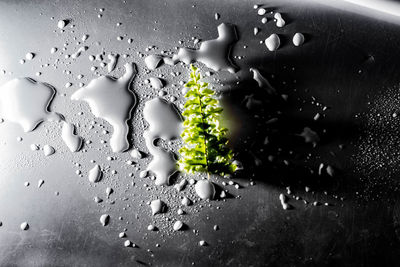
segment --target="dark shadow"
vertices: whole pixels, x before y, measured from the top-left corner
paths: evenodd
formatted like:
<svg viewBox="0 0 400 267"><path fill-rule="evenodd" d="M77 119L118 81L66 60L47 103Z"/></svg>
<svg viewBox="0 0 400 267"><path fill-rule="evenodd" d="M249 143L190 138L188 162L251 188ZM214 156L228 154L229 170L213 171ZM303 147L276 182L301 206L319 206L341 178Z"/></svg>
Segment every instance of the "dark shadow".
<svg viewBox="0 0 400 267"><path fill-rule="evenodd" d="M239 83L233 80L225 85L230 90L223 92L223 105L228 118L234 119L231 140L231 144L237 159L243 163L244 170L236 172L235 177L249 179L284 188L288 186L295 190L304 190L305 185L317 192L329 192L333 194L348 197L354 197L356 191L361 191L365 188L352 162L353 155L359 153L356 143L362 135L362 123L354 118L357 112L368 110L367 101L380 93L377 89L383 85L375 77L386 77L384 68L376 66L376 54L362 48L355 42L349 42L340 38L326 41L335 46L337 53L322 51L326 54L318 54L315 43L307 43L312 37L306 34L306 43L309 51L292 54L293 49L286 49L292 40L281 38L285 48L273 55L255 56L241 66L241 72L246 78ZM249 67L255 67L277 89L278 95L270 95L258 85L247 72ZM299 135L305 127L309 127L319 135L320 141L315 148ZM398 192L398 187L378 185L377 189L389 197ZM336 172L332 178L326 171L326 165L331 165ZM397 76L385 83L397 83ZM321 163L325 165L320 175L318 168ZM319 119L313 120L316 113L322 114Z"/></svg>

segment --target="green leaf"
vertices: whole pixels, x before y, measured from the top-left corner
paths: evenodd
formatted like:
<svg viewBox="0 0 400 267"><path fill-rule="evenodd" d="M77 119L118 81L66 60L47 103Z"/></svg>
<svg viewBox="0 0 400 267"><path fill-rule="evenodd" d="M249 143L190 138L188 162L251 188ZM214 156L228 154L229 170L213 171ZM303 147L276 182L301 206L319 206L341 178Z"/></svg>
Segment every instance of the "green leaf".
<svg viewBox="0 0 400 267"><path fill-rule="evenodd" d="M190 88L185 95L187 99L182 114L184 118L183 124L184 128L181 134L182 139L185 145L179 149L180 157L177 163L180 169L189 173L202 172L214 173L221 175L234 172L237 167L232 162L233 154L231 150L228 146L227 129L221 126L220 119L220 115L223 110L220 106L218 99L215 98L215 92L209 88L209 84L205 82L201 82L201 74L195 66L190 65L191 72L190 79L184 86Z"/></svg>

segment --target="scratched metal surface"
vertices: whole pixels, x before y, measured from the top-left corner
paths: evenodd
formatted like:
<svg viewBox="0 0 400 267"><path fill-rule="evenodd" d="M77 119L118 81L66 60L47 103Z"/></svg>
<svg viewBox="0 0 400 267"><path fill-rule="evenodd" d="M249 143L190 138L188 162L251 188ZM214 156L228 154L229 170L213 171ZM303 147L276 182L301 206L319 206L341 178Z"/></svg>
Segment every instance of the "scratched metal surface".
<svg viewBox="0 0 400 267"><path fill-rule="evenodd" d="M52 63L56 57L49 55L50 47L61 47L65 41L76 43L68 34L55 34L57 19L69 18L75 26L76 36L89 33L90 54L102 50L131 54L131 60L138 64L141 76L135 80L134 88L140 99L147 92L137 84L143 77L144 60L135 53L153 44L165 51L179 45L176 41L194 36L206 40L216 37L216 28L220 22L235 23L240 39L231 53L245 58L233 60L242 70L237 74L241 82L237 85L235 76L225 73L219 74L225 88L224 103L233 126L232 142L234 149L246 167L236 180L243 186L240 190L228 188L233 197L223 201L216 201L197 212L184 217L189 229L179 234L147 233L146 226L153 221L144 202L150 200L147 194L154 196L161 192L154 187L150 193L139 186L123 189L128 182L124 168L111 184L116 186L115 204L106 203L99 205L92 200L96 193L104 192L105 184L92 188L75 174L74 162L82 163L82 171L89 166L89 159L98 158L104 161L107 154L97 155L96 150L75 154L66 151L57 133L61 130L55 124L43 123L32 133L24 134L19 126L6 122L0 125L0 214L0 266L189 266L193 263L197 266L378 266L395 266L400 256L398 228L400 209L395 195L377 200L363 201L355 197L357 192L363 190L351 160L352 155L360 152L354 144L360 135L354 116L367 110L366 103L385 88L397 85L399 79L398 64L399 25L322 5L289 1L274 1L267 5L272 11L281 11L288 25L278 30L271 21L263 25L253 9L255 2L245 1L89 1L4 1L0 2L0 68L13 73L0 76L1 84L15 77L30 76L54 85L58 93L51 107L74 122L88 123L92 117L85 105L71 104L68 97L77 87L65 89L64 84L71 80L61 72L65 69L85 74L84 83L94 77L89 70L91 65L86 54L70 66L40 68L40 64ZM288 101L269 97L260 92L248 71L248 67L257 67L265 74L274 75L271 82L281 94L288 94ZM289 184L297 195L312 201L330 202L331 207L306 205L299 201L290 200L295 209L283 211L277 198ZM319 145L314 149L296 136L307 124L321 132L326 129ZM54 157L44 158L28 149L31 143L46 144L51 140L58 150ZM280 33L283 45L275 54L258 43L274 32ZM334 178L310 174L309 169L316 171L320 162L328 162L339 170ZM327 116L317 123L311 120L317 109L311 103L312 96L331 108ZM248 111L243 104L244 96L254 94L263 101L263 108ZM305 33L306 43L297 49L292 46L290 37L297 31ZM140 248L125 248L118 234L126 226L129 238ZM104 210L112 215L111 225L104 227L97 220ZM36 59L21 65L18 61L31 51L37 53ZM265 121L281 113L278 124L271 126ZM27 220L31 226L28 231L20 231L19 224ZM89 119L80 121L76 114L81 109ZM262 29L259 36L252 36L255 24ZM135 40L128 52L126 39L131 36ZM271 146L262 145L266 135L271 136ZM39 190L36 186L38 179L45 179L45 184ZM304 185L310 186L315 194L304 193ZM98 8L105 8L103 18L97 18ZM197 244L202 238L210 245L202 248ZM132 142L140 142L141 132L137 132ZM127 34L123 42L116 41L116 36ZM219 22L214 19L214 12L222 14ZM275 154L276 160L270 164L267 157ZM220 231L211 230L214 224L219 225ZM36 71L43 71L42 77L35 77ZM255 166L255 156L263 163ZM23 136L23 142L17 142L16 136ZM345 144L345 149L339 150L338 144ZM25 188L24 181L29 181L32 185ZM253 187L249 185L250 178L256 183ZM95 41L103 43L96 49ZM191 229L197 229L199 234L194 234ZM131 208L123 210L128 202Z"/></svg>

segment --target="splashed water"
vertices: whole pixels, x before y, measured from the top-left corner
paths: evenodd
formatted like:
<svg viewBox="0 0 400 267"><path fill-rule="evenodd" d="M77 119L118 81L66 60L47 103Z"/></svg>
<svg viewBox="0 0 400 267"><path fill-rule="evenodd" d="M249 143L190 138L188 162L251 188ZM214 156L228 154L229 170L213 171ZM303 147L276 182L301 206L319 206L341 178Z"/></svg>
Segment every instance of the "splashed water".
<svg viewBox="0 0 400 267"><path fill-rule="evenodd" d="M230 55L230 51L232 46L238 39L236 31L235 26L223 23L218 26L218 39L208 40L201 43L199 50L195 50L186 48L180 48L177 54L173 55L172 59L172 63L175 64L180 61L186 63L184 64L189 64L196 61L203 63L208 67L215 71L224 70L234 73L238 70L238 67L233 64L229 57ZM170 64L166 60L165 63Z"/></svg>
<svg viewBox="0 0 400 267"><path fill-rule="evenodd" d="M91 108L91 112L97 117L104 119L112 125L114 131L110 141L110 145L113 152L123 152L129 148L128 135L129 130L127 122L131 117L131 112L136 104L136 98L130 89L131 82L137 73L135 63L127 64L125 66L126 71L124 75L118 79L116 79L110 76L102 76L91 81L87 86L76 91L71 97L72 100L79 100L87 102Z"/></svg>
<svg viewBox="0 0 400 267"><path fill-rule="evenodd" d="M169 179L176 171L176 161L172 152L168 151L156 146L155 143L158 139L171 140L178 137L182 130L182 121L178 112L172 104L160 98L154 98L146 103L143 112L145 120L149 123L149 129L145 131L143 135L148 149L153 157L152 161L148 165L147 169L153 172L156 176L155 184L160 185L169 184Z"/></svg>
<svg viewBox="0 0 400 267"><path fill-rule="evenodd" d="M60 115L48 110L50 104L55 94L55 89L51 86L49 84L38 82L30 78L20 78L18 79L14 79L0 86L0 117L20 125L26 133L27 132L33 131L40 123L46 120L51 121L59 121L62 119Z"/></svg>
<svg viewBox="0 0 400 267"><path fill-rule="evenodd" d="M67 122L63 122L62 132L61 136L64 142L70 150L71 152L75 152L79 151L82 146L82 143L83 141L81 137L75 134L75 126L72 124Z"/></svg>

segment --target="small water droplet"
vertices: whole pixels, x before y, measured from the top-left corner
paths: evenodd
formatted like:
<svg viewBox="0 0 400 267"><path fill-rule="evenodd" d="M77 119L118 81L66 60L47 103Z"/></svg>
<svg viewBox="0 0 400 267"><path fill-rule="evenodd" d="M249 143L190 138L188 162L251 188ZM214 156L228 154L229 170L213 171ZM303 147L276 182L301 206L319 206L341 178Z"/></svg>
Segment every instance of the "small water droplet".
<svg viewBox="0 0 400 267"><path fill-rule="evenodd" d="M44 183L44 180L40 179L38 182L38 188L41 188Z"/></svg>
<svg viewBox="0 0 400 267"><path fill-rule="evenodd" d="M107 226L108 225L110 220L110 216L107 214L103 214L102 216L101 214L100 221L103 226Z"/></svg>
<svg viewBox="0 0 400 267"><path fill-rule="evenodd" d="M178 231L182 229L184 225L182 221L179 220L175 222L173 226L173 230L176 231Z"/></svg>
<svg viewBox="0 0 400 267"><path fill-rule="evenodd" d="M152 215L155 215L163 212L164 203L160 200L159 199L151 201L151 204L150 204L152 212Z"/></svg>
<svg viewBox="0 0 400 267"><path fill-rule="evenodd" d="M215 188L212 182L203 179L203 180L198 181L195 186L195 191L198 196L202 199L204 200L209 199L213 199L215 194Z"/></svg>
<svg viewBox="0 0 400 267"><path fill-rule="evenodd" d="M102 172L99 165L95 165L88 173L88 178L91 183L96 183L100 181L102 177Z"/></svg>
<svg viewBox="0 0 400 267"><path fill-rule="evenodd" d="M75 125L72 124L67 122L63 122L63 124L61 136L64 142L70 150L71 152L75 152L79 151L82 146L83 140L81 137L75 134Z"/></svg>
<svg viewBox="0 0 400 267"><path fill-rule="evenodd" d="M55 153L55 149L51 146L46 144L46 145L43 146L43 151L45 156L49 156Z"/></svg>
<svg viewBox="0 0 400 267"><path fill-rule="evenodd" d="M25 231L29 229L29 224L27 222L23 222L22 224L21 222L20 229Z"/></svg>

